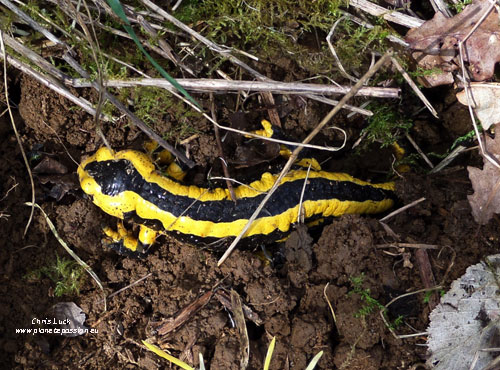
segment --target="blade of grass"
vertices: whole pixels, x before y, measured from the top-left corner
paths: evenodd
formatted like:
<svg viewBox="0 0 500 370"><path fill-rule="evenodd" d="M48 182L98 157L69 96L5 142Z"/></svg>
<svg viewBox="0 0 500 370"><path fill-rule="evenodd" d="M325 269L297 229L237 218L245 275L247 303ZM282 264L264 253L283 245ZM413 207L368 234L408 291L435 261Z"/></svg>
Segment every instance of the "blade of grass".
<svg viewBox="0 0 500 370"><path fill-rule="evenodd" d="M318 362L322 356L323 355L323 351L320 351L319 353L314 356L314 357L308 365L305 370L313 370Z"/></svg>
<svg viewBox="0 0 500 370"><path fill-rule="evenodd" d="M265 370L269 370L270 363L272 358L272 355L274 351L276 339L274 336L268 348L265 360L263 369Z"/></svg>
<svg viewBox="0 0 500 370"><path fill-rule="evenodd" d="M142 342L147 348L149 350L159 356L166 359L172 363L186 370L195 370L195 368L194 368L182 361L170 355L162 350L158 347L143 340Z"/></svg>
<svg viewBox="0 0 500 370"><path fill-rule="evenodd" d="M179 91L191 102L199 108L201 109L201 107L195 99L172 77L160 66L144 48L140 42L135 32L131 26L130 22L126 16L123 8L119 0L107 0L107 2L117 16L124 22L123 25L124 28L129 34L139 49L147 58L166 80L168 81Z"/></svg>

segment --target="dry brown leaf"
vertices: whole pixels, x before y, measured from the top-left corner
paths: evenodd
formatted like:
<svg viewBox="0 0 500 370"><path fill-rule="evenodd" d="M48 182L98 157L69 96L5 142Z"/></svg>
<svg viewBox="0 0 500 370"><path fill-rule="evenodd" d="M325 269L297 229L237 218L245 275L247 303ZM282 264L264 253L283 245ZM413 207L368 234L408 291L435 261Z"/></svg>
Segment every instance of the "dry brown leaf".
<svg viewBox="0 0 500 370"><path fill-rule="evenodd" d="M471 83L470 90L472 99L471 104L474 109L476 114L482 125L483 129L488 130L490 126L500 122L500 83ZM468 103L465 90L456 95L459 102L465 105L469 104Z"/></svg>
<svg viewBox="0 0 500 370"><path fill-rule="evenodd" d="M451 18L446 18L441 12L437 12L433 18L418 28L412 29L406 34L406 40L410 45L411 49L442 58L438 62L434 61L435 65L447 72L457 68L458 64L452 62L458 54L458 42L463 40L483 15L490 5L489 0L476 0L466 7L462 12ZM495 64L500 61L500 29L498 11L494 8L488 16L466 41L465 46L466 52L464 57L466 62L469 62L469 68L475 81L483 81L493 76ZM427 62L422 64L424 68Z"/></svg>
<svg viewBox="0 0 500 370"><path fill-rule="evenodd" d="M467 196L472 209L472 214L476 222L483 225L487 223L493 216L493 214L500 214L500 169L487 160L484 160L483 170L472 167L468 167L469 176L474 190L474 194ZM486 138L486 146L489 153L498 160L500 160L500 134L497 134L495 139Z"/></svg>

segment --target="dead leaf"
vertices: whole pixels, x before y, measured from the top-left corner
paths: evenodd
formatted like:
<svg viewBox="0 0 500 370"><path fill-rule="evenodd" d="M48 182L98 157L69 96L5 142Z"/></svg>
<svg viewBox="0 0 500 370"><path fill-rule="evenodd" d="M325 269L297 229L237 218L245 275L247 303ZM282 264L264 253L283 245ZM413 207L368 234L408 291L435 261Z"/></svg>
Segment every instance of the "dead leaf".
<svg viewBox="0 0 500 370"><path fill-rule="evenodd" d="M483 170L472 167L468 167L469 176L474 190L474 194L467 196L472 210L472 214L476 222L482 225L486 224L494 215L500 213L500 170L494 165L487 160L484 160ZM500 134L497 134L494 140L486 136L486 147L489 153L500 161Z"/></svg>
<svg viewBox="0 0 500 370"><path fill-rule="evenodd" d="M440 57L440 62L434 61L435 65L447 71L456 69L459 64L454 60L458 54L458 43L463 40L478 22L490 5L489 0L475 0L460 13L451 18L447 18L440 12L436 12L435 16L418 28L412 29L407 33L406 40L413 50ZM465 46L466 52L464 56L465 61L469 63L469 68L475 81L483 81L493 76L495 64L500 61L500 28L497 11L494 7L488 16L466 41ZM425 68L425 62L421 65Z"/></svg>
<svg viewBox="0 0 500 370"><path fill-rule="evenodd" d="M479 119L484 130L488 130L490 126L500 122L500 83L472 83L470 87L472 105L478 118ZM459 102L465 105L469 104L468 103L465 90L456 95Z"/></svg>
<svg viewBox="0 0 500 370"><path fill-rule="evenodd" d="M247 329L242 307L241 299L239 295L236 291L232 289L231 292L231 302L233 309L233 317L239 334L240 350L240 369L246 369L248 365L249 359L250 346Z"/></svg>
<svg viewBox="0 0 500 370"><path fill-rule="evenodd" d="M82 335L88 332L89 328L84 325L85 320L86 316L82 309L73 302L60 302L51 307L51 312L54 316L54 317L60 324L61 335L68 337L74 337Z"/></svg>
<svg viewBox="0 0 500 370"><path fill-rule="evenodd" d="M468 267L464 275L453 282L449 291L442 297L439 305L431 312L427 343L430 356L427 362L428 367L435 370L443 370L452 369L456 370L481 369L486 369L489 363L497 356L496 352L483 351L487 348L497 347L500 324L498 320L500 307L497 293L499 289L497 277L500 272L500 255L488 256L484 262Z"/></svg>
<svg viewBox="0 0 500 370"><path fill-rule="evenodd" d="M40 174L64 174L68 173L67 167L58 161L52 158L46 156L42 160L38 165L33 168L33 173Z"/></svg>

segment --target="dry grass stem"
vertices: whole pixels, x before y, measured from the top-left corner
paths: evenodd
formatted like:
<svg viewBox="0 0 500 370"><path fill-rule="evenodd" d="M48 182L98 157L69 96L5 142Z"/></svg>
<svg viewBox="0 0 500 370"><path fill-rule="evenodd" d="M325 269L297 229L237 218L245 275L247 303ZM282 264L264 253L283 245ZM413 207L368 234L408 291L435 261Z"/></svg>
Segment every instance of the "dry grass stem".
<svg viewBox="0 0 500 370"><path fill-rule="evenodd" d="M458 155L466 151L468 149L464 146L459 145L445 158L430 171L429 174L433 174L439 172L449 165Z"/></svg>
<svg viewBox="0 0 500 370"><path fill-rule="evenodd" d="M323 293L325 299L329 307L336 329L340 337L341 334L337 324L337 321L335 312L329 298L328 298L327 294L327 290L330 283L327 283L324 288Z"/></svg>
<svg viewBox="0 0 500 370"><path fill-rule="evenodd" d="M446 4L443 0L430 0L432 6L435 12L440 12L448 18L452 18L452 14Z"/></svg>
<svg viewBox="0 0 500 370"><path fill-rule="evenodd" d="M418 18L407 15L396 11L392 11L366 0L350 0L349 5L364 11L370 14L375 16L382 17L386 20L394 23L399 24L408 28L418 28L425 22Z"/></svg>
<svg viewBox="0 0 500 370"><path fill-rule="evenodd" d="M214 131L220 158L221 158L223 172L225 177L228 179L232 177L229 171L225 157L222 141L219 129L215 124L214 127ZM237 199L231 181L225 179L227 188L230 194L231 199L236 203ZM215 101L212 92L210 95L211 108L211 112L213 120L216 121L215 105Z"/></svg>
<svg viewBox="0 0 500 370"><path fill-rule="evenodd" d="M3 38L4 34L2 30L0 30L0 44L1 52L3 59L3 71L5 99L10 120L12 128L13 128L16 138L18 144L29 176L31 188L31 208L30 215L26 224L23 236L25 237L33 218L35 205L35 187L32 172L26 154L24 150L20 136L16 126L11 107L8 89L7 70L7 59L6 50Z"/></svg>
<svg viewBox="0 0 500 370"><path fill-rule="evenodd" d="M370 117L371 116L373 116L373 112L364 108L367 104L367 102L365 102L359 107L353 106L348 104L344 105L344 109L352 111L349 113L348 118L352 117L350 115L356 114L356 113ZM340 102L337 100L335 100L327 98L320 96L315 96L314 100L330 105L334 106L338 104Z"/></svg>
<svg viewBox="0 0 500 370"><path fill-rule="evenodd" d="M42 208L37 204L33 204L29 202L26 202L25 205L34 206L39 209L47 223L50 229L54 236L65 250L74 258L76 262L82 266L86 271L96 282L101 290L104 292L104 289L101 281L89 265L80 258L67 244L59 235L54 225L48 216ZM106 312L106 304L104 309Z"/></svg>
<svg viewBox="0 0 500 370"><path fill-rule="evenodd" d="M407 139L415 149L418 153L424 160L429 166L431 169L431 171L434 167L434 165L420 148L410 135L408 133L405 135Z"/></svg>
<svg viewBox="0 0 500 370"><path fill-rule="evenodd" d="M52 90L58 94L64 97L87 112L95 117L96 111L89 102L82 98L77 97L70 92L69 90L62 86L61 86L59 82L50 76L45 76L36 71L26 64L11 56L6 55L7 62L12 66L17 69L36 80L46 87ZM100 120L108 121L112 121L113 119L106 115L101 114ZM0 58L3 59L3 55L0 55Z"/></svg>
<svg viewBox="0 0 500 370"><path fill-rule="evenodd" d="M254 188L247 184L241 182L235 179L226 177L222 177L218 176L214 177L208 176L208 180L220 180L229 181L248 188L248 189L252 189L250 190L263 194L267 193Z"/></svg>
<svg viewBox="0 0 500 370"><path fill-rule="evenodd" d="M384 314L388 307L400 299L413 295L430 291L434 291L439 290L443 288L442 286L433 286L435 287L422 289L412 292L406 293L394 298L389 302L379 311L379 315L380 315L384 323L394 337L398 339L408 338L410 336L404 335L398 335L392 327L388 322ZM425 335L422 333L418 333L418 335ZM412 334L411 337L416 336Z"/></svg>
<svg viewBox="0 0 500 370"><path fill-rule="evenodd" d="M380 249L391 248L406 248L425 249L438 249L439 245L430 244L416 243L401 243L397 242L399 243L393 243L377 244L376 247Z"/></svg>
<svg viewBox="0 0 500 370"><path fill-rule="evenodd" d="M425 196L415 201L411 202L411 203L400 208L392 212L386 216L379 220L379 221L383 223L385 222L396 215L412 207L413 207L421 202L426 200Z"/></svg>
<svg viewBox="0 0 500 370"><path fill-rule="evenodd" d="M105 298L108 299L113 297L113 296L117 295L130 288L136 285L153 275L153 273L150 273L145 276L124 287L110 294Z"/></svg>
<svg viewBox="0 0 500 370"><path fill-rule="evenodd" d="M355 77L350 75L344 68L335 50L331 41L331 39L337 26L342 20L346 18L346 16L344 15L337 20L336 20L327 36L326 35L326 40L330 49L331 52L336 62L340 72L343 76L355 83L359 80Z"/></svg>
<svg viewBox="0 0 500 370"><path fill-rule="evenodd" d="M139 0L145 5L156 12L166 20L169 21L185 32L192 36L204 44L213 51L218 53L227 58L234 64L242 68L260 81L273 82L273 81L252 68L248 65L231 54L232 49L220 46L201 35L156 5L149 0ZM310 93L303 95L314 100L318 100L316 95Z"/></svg>
<svg viewBox="0 0 500 370"><path fill-rule="evenodd" d="M396 58L391 58L392 62L395 67L399 71L415 93L421 100L427 108L435 118L439 118L437 112L434 108L429 101L421 91L408 74L403 68L397 60Z"/></svg>
<svg viewBox="0 0 500 370"><path fill-rule="evenodd" d="M103 94L111 103L123 113L130 118L131 122L152 139L156 141L163 147L168 150L189 167L194 167L195 163L178 150L165 141L165 140L149 128L145 123L132 113L129 109L110 93L106 89L102 89L98 83L92 81L91 85L99 94ZM25 13L19 9L8 0L0 0L0 2L6 6L22 19L29 24L32 28L41 33L51 41L61 46L67 51L62 58L64 60L76 71L84 78L89 79L90 75L83 68L70 54L71 48L65 43L61 41L49 31L47 30L32 19Z"/></svg>
<svg viewBox="0 0 500 370"><path fill-rule="evenodd" d="M472 105L473 107L473 99L470 90L470 80L465 67L464 56L466 53L464 46L467 40L486 19L496 5L496 1L490 1L490 6L486 10L479 20L464 38L464 39L458 42L458 47L460 55L460 63L462 74L462 80L466 94L468 108L474 130L482 155L491 163L495 166L500 169L500 164L497 159L488 152L483 141L476 123Z"/></svg>
<svg viewBox="0 0 500 370"><path fill-rule="evenodd" d="M303 186L301 192L300 196L298 213L297 218L297 223L300 224L304 224L305 220L305 216L303 213L303 198L306 188L308 182L309 174L310 174L311 164L309 164Z"/></svg>

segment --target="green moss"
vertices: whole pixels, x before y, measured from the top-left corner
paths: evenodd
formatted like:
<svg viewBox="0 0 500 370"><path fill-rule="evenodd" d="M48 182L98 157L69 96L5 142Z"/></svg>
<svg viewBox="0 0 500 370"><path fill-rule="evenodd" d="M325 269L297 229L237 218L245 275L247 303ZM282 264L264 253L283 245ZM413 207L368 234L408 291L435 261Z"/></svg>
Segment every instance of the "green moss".
<svg viewBox="0 0 500 370"><path fill-rule="evenodd" d="M366 135L366 139L367 144L375 142L380 143L382 148L393 144L396 141L405 135L412 128L412 122L406 118L393 107L385 105L377 105L379 104L370 106L370 108L375 114L368 119L368 126L361 132Z"/></svg>
<svg viewBox="0 0 500 370"><path fill-rule="evenodd" d="M25 279L32 280L40 280L44 277L48 278L55 284L54 293L55 297L79 295L81 284L82 286L84 270L83 267L73 260L61 258L56 254L56 260L49 264L49 265L33 271L29 273L25 276Z"/></svg>
<svg viewBox="0 0 500 370"><path fill-rule="evenodd" d="M353 289L348 292L348 296L355 294L359 296L364 303L360 309L353 315L366 321L366 317L377 311L384 310L383 313L385 318L387 322L387 327L392 330L393 330L400 326L403 322L404 316L400 315L391 322L387 315L386 307L377 300L371 296L371 290L368 288L363 288L363 285L365 277L364 273L362 273L356 277L350 277L351 284Z"/></svg>
<svg viewBox="0 0 500 370"><path fill-rule="evenodd" d="M160 133L165 140L174 139L178 141L198 132L190 123L190 118L199 118L201 115L193 110L188 106L178 99L170 94L167 90L153 87L136 87L129 93L134 100L135 114L146 123L151 125L155 122L169 120L173 122L172 127L168 132Z"/></svg>
<svg viewBox="0 0 500 370"><path fill-rule="evenodd" d="M468 5L472 3L472 0L458 0L454 2L453 2L450 4L454 10L458 13L459 13L464 10L464 8Z"/></svg>
<svg viewBox="0 0 500 370"><path fill-rule="evenodd" d="M205 36L219 43L247 51L267 60L285 55L289 58L295 60L297 64L311 73L331 73L335 68L335 63L325 39L333 24L340 17L339 6L346 5L346 1L336 0L301 0L297 1L287 0L228 0L224 1L212 0L187 0L174 15L185 23L199 25ZM368 62L371 56L367 49L383 52L385 48L384 38L390 32L384 21L370 30L357 26L346 20L338 24L333 40L337 54L348 69L357 68Z"/></svg>
<svg viewBox="0 0 500 370"><path fill-rule="evenodd" d="M384 306L371 296L371 292L369 288L363 288L363 283L365 277L363 273L356 277L352 277L350 278L353 289L348 294L349 296L353 294L357 294L364 303L363 305L354 316L357 317L364 318L372 313L376 310L384 309Z"/></svg>

